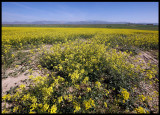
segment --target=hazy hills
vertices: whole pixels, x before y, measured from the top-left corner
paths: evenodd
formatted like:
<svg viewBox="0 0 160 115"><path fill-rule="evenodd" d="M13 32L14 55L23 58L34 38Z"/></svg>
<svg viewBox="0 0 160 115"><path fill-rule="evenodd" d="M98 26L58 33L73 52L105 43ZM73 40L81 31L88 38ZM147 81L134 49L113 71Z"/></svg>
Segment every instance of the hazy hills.
<svg viewBox="0 0 160 115"><path fill-rule="evenodd" d="M15 21L13 22L2 22L2 24L127 24L131 22L116 22L102 21L35 21L31 22L19 21ZM134 24L149 24L158 25L158 23L131 23Z"/></svg>

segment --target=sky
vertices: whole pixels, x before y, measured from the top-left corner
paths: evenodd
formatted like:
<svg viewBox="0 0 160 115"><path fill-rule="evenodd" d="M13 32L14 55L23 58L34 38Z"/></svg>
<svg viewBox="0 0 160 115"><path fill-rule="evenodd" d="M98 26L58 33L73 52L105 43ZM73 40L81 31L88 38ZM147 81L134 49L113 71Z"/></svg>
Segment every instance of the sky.
<svg viewBox="0 0 160 115"><path fill-rule="evenodd" d="M2 22L6 22L23 21L27 22L40 21L89 21L98 20L102 21L119 22L143 23L158 23L159 18L158 14L158 2L2 2Z"/></svg>

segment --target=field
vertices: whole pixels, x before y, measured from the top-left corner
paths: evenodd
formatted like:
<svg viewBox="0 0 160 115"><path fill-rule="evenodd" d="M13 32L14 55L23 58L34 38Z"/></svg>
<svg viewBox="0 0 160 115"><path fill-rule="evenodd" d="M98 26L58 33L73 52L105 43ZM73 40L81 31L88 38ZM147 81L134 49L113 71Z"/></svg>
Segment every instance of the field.
<svg viewBox="0 0 160 115"><path fill-rule="evenodd" d="M4 24L1 26L6 27L49 27L60 28L64 27L62 28L103 28L118 29L131 29L146 30L151 30L158 31L158 27L160 26L156 25L152 25L136 24Z"/></svg>
<svg viewBox="0 0 160 115"><path fill-rule="evenodd" d="M159 39L158 31L154 30L119 29L101 28L72 28L26 27L2 27L2 73L2 113L159 113L159 82L158 69L159 56L158 52L159 48Z"/></svg>

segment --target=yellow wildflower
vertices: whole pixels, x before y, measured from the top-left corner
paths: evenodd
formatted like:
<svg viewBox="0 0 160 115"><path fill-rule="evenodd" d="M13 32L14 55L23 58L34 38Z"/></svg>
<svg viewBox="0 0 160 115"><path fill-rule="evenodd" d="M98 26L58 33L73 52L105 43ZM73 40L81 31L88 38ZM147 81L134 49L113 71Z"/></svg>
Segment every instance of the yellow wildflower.
<svg viewBox="0 0 160 115"><path fill-rule="evenodd" d="M63 97L61 95L58 99L58 103L61 103L63 101Z"/></svg>
<svg viewBox="0 0 160 115"><path fill-rule="evenodd" d="M29 114L35 114L36 112L31 109L30 110Z"/></svg>
<svg viewBox="0 0 160 115"><path fill-rule="evenodd" d="M5 109L2 111L2 114L7 113L9 112Z"/></svg>
<svg viewBox="0 0 160 115"><path fill-rule="evenodd" d="M107 95L108 97L109 91L105 89L106 93L106 97Z"/></svg>
<svg viewBox="0 0 160 115"><path fill-rule="evenodd" d="M50 113L56 113L57 109L56 105L53 105L51 108Z"/></svg>
<svg viewBox="0 0 160 115"><path fill-rule="evenodd" d="M146 97L143 95L139 95L139 99L142 101L145 101Z"/></svg>
<svg viewBox="0 0 160 115"><path fill-rule="evenodd" d="M16 57L13 55L15 54L10 55L12 56L12 58Z"/></svg>
<svg viewBox="0 0 160 115"><path fill-rule="evenodd" d="M26 87L24 84L21 84L19 87L22 89Z"/></svg>
<svg viewBox="0 0 160 115"><path fill-rule="evenodd" d="M73 97L70 93L68 97L69 98L69 102L71 102Z"/></svg>
<svg viewBox="0 0 160 115"><path fill-rule="evenodd" d="M37 99L34 95L32 98L32 102L35 103L37 102Z"/></svg>
<svg viewBox="0 0 160 115"><path fill-rule="evenodd" d="M90 102L85 100L84 103L86 109L87 111L90 107L91 108Z"/></svg>
<svg viewBox="0 0 160 115"><path fill-rule="evenodd" d="M83 68L81 71L82 75L85 71Z"/></svg>
<svg viewBox="0 0 160 115"><path fill-rule="evenodd" d="M75 84L75 87L80 90L80 86Z"/></svg>
<svg viewBox="0 0 160 115"><path fill-rule="evenodd" d="M125 100L123 100L123 103L125 103Z"/></svg>
<svg viewBox="0 0 160 115"><path fill-rule="evenodd" d="M95 107L94 99L93 101L90 97L90 102L93 107Z"/></svg>
<svg viewBox="0 0 160 115"><path fill-rule="evenodd" d="M93 106L94 108L95 106L94 100L93 100L90 98L87 102L86 100L83 102L87 111L89 109Z"/></svg>
<svg viewBox="0 0 160 115"><path fill-rule="evenodd" d="M75 108L74 113L79 111L81 108L79 104L75 102L73 102L74 106L74 110Z"/></svg>
<svg viewBox="0 0 160 115"><path fill-rule="evenodd" d="M144 109L144 108L140 106L141 107L139 107L135 109L137 113L148 113L150 112Z"/></svg>
<svg viewBox="0 0 160 115"><path fill-rule="evenodd" d="M41 102L40 104L37 105L41 108L43 106Z"/></svg>
<svg viewBox="0 0 160 115"><path fill-rule="evenodd" d="M20 66L18 65L14 66L17 68Z"/></svg>
<svg viewBox="0 0 160 115"><path fill-rule="evenodd" d="M97 81L95 82L96 86L96 87L100 88L101 84L101 83Z"/></svg>
<svg viewBox="0 0 160 115"><path fill-rule="evenodd" d="M49 106L50 105L46 104L43 106L43 111L44 111L48 110Z"/></svg>
<svg viewBox="0 0 160 115"><path fill-rule="evenodd" d="M121 94L122 94L124 100L128 100L129 96L129 94L126 89L122 88Z"/></svg>
<svg viewBox="0 0 160 115"><path fill-rule="evenodd" d="M64 99L67 100L68 99L68 95L64 95Z"/></svg>
<svg viewBox="0 0 160 115"><path fill-rule="evenodd" d="M81 96L79 95L78 99L81 99Z"/></svg>
<svg viewBox="0 0 160 115"><path fill-rule="evenodd" d="M31 79L35 76L31 75L30 74L29 79Z"/></svg>
<svg viewBox="0 0 160 115"><path fill-rule="evenodd" d="M13 108L13 112L17 112L18 110L18 106L17 106Z"/></svg>
<svg viewBox="0 0 160 115"><path fill-rule="evenodd" d="M104 105L107 109L107 104L108 103L104 102Z"/></svg>
<svg viewBox="0 0 160 115"><path fill-rule="evenodd" d="M87 83L89 79L89 77L85 77L85 78L82 82L82 83L87 84Z"/></svg>
<svg viewBox="0 0 160 115"><path fill-rule="evenodd" d="M91 88L89 87L87 87L87 92L90 92L91 90Z"/></svg>

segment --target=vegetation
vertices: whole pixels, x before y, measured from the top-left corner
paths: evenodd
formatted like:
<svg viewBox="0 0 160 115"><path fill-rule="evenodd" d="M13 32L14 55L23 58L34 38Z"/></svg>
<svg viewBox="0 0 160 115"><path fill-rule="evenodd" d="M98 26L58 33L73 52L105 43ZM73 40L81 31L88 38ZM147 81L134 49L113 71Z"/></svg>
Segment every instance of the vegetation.
<svg viewBox="0 0 160 115"><path fill-rule="evenodd" d="M148 104L158 92L156 90L153 97L143 95L139 90L141 81L149 84L158 83L158 65L153 64L149 61L147 67L143 68L144 64L140 59L135 59L137 49L144 50L142 51L158 50L158 31L139 30L129 29L118 29L96 28L47 28L33 27L35 28L27 27L2 27L2 70L12 66L15 61L20 60L29 65L33 60L29 59L38 54L36 65L44 74L43 76L32 76L32 67L30 70L30 74L29 78L30 84L27 86L23 84L21 85L13 91L7 94L2 97L2 102L12 104L12 107L4 107L2 113L150 113L152 111ZM31 51L27 53L23 52L19 53L17 51L27 50ZM49 44L53 46L49 48L44 47Z"/></svg>
<svg viewBox="0 0 160 115"><path fill-rule="evenodd" d="M118 29L131 29L146 30L154 30L158 31L158 27L160 26L156 25L151 25L135 24L4 24L1 26L6 27L50 27L65 28L103 28Z"/></svg>

